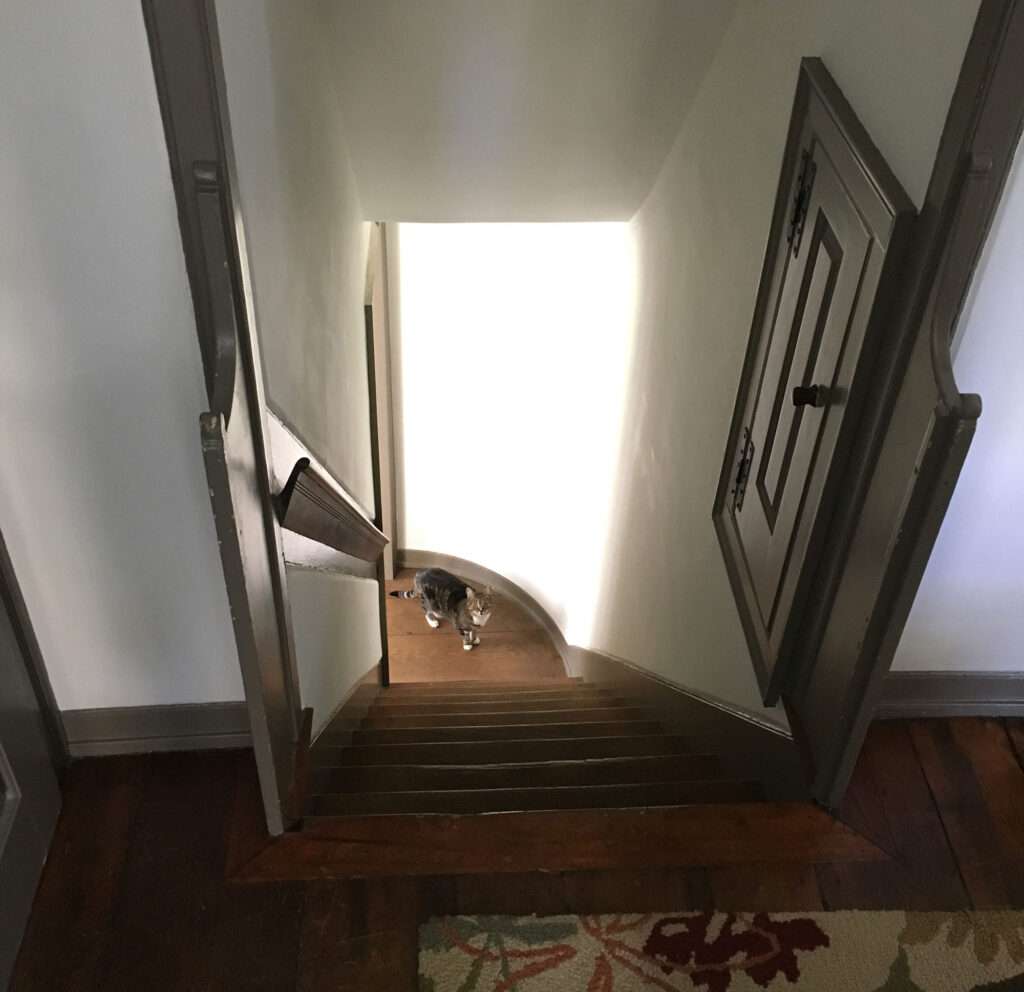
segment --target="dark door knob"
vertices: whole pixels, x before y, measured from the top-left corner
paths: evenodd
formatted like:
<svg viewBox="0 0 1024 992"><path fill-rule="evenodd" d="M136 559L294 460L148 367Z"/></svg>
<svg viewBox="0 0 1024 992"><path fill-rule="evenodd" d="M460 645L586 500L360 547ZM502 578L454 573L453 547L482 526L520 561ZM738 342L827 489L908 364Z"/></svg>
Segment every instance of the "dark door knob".
<svg viewBox="0 0 1024 992"><path fill-rule="evenodd" d="M823 385L813 385L809 386L798 386L793 388L792 398L794 406L811 406L817 408L825 406L827 401L828 391L827 387Z"/></svg>

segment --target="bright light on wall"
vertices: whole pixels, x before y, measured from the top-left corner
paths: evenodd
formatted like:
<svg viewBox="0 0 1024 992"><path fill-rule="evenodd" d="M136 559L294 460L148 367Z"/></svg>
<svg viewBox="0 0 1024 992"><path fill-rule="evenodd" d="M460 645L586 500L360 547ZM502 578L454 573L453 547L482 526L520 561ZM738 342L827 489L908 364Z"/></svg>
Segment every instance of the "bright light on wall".
<svg viewBox="0 0 1024 992"><path fill-rule="evenodd" d="M404 454L405 547L457 555L502 573L534 595L554 615L569 642L588 646L603 559L619 456L622 409L629 370L634 317L634 256L628 223L588 224L400 225L401 378Z"/></svg>

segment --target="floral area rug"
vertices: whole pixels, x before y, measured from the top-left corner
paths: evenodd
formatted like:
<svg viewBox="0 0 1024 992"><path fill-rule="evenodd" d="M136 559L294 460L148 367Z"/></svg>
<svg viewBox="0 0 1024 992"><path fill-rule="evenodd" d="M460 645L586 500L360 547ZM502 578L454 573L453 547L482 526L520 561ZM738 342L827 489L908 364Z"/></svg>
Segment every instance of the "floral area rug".
<svg viewBox="0 0 1024 992"><path fill-rule="evenodd" d="M670 914L535 917L467 916L433 918L419 930L419 992L650 992L654 990L703 990L707 992L746 992L786 990L801 992L1024 992L1024 911L941 913L857 912L815 913L720 913L682 912Z"/></svg>

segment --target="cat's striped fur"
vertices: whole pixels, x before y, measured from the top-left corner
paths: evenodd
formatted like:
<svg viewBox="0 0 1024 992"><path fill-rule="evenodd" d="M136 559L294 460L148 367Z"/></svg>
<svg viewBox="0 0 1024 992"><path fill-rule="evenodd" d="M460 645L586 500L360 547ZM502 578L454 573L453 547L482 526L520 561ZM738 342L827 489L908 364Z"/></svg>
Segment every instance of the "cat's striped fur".
<svg viewBox="0 0 1024 992"><path fill-rule="evenodd" d="M451 622L462 636L464 650L470 650L480 642L477 630L485 625L490 618L492 607L492 594L488 588L479 593L457 577L440 568L426 568L417 572L412 591L391 591L390 596L397 598L412 599L419 598L429 625L436 628L442 619Z"/></svg>

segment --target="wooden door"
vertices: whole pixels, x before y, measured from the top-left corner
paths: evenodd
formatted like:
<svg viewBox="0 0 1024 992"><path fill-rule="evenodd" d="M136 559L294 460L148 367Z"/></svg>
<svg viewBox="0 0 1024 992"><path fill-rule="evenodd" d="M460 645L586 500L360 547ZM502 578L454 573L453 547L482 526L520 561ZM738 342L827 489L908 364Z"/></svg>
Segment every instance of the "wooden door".
<svg viewBox="0 0 1024 992"><path fill-rule="evenodd" d="M29 652L35 644L2 539L0 537L0 988L6 988L32 904L61 804L52 750L41 703L29 673Z"/></svg>
<svg viewBox="0 0 1024 992"><path fill-rule="evenodd" d="M715 509L715 522L765 701L776 701L800 627L801 607L808 594L849 444L856 424L892 288L914 214L912 204L885 165L819 60L803 61L776 208L741 388Z"/></svg>
<svg viewBox="0 0 1024 992"><path fill-rule="evenodd" d="M144 0L143 4L168 148L210 407L200 416L201 441L249 714L262 795L270 833L281 833L289 821L300 723L300 704L281 536L273 501L263 383L242 223L235 192L237 187L213 0Z"/></svg>

